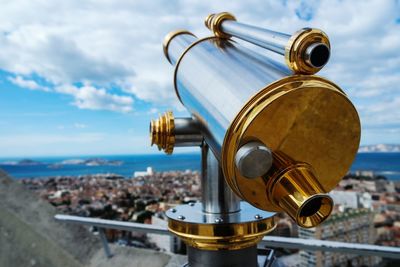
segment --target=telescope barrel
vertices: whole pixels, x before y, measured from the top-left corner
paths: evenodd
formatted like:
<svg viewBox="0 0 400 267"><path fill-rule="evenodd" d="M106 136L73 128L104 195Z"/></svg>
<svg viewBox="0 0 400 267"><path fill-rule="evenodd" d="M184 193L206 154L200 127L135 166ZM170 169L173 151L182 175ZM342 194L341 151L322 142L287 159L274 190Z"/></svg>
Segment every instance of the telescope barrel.
<svg viewBox="0 0 400 267"><path fill-rule="evenodd" d="M168 42L163 44L164 53L168 60L173 66L186 48L187 47L197 39L197 37L191 33L185 30L178 30L173 32L172 32L167 35L164 40L171 40ZM179 38L173 38L177 36L179 36Z"/></svg>
<svg viewBox="0 0 400 267"><path fill-rule="evenodd" d="M300 30L292 35L278 32L237 22L235 17L232 14L225 12L217 14L212 14L207 17L205 23L208 28L213 31L217 37L228 38L232 36L251 43L274 52L283 56L288 67L295 73L309 74L313 74L317 72L328 62L330 55L330 45L329 40L326 34L320 30L316 29L306 28Z"/></svg>
<svg viewBox="0 0 400 267"><path fill-rule="evenodd" d="M164 43L164 51L171 64L175 66L174 79L175 90L179 99L201 126L200 131L221 165L226 182L238 196L260 209L270 211L285 211L302 227L312 227L320 223L329 216L333 203L326 193L333 189L350 167L358 148L360 133L359 117L354 107L340 88L331 82L320 77L309 75L292 75L286 66L242 46L228 39L213 37L198 39L186 31L176 34L168 35Z"/></svg>

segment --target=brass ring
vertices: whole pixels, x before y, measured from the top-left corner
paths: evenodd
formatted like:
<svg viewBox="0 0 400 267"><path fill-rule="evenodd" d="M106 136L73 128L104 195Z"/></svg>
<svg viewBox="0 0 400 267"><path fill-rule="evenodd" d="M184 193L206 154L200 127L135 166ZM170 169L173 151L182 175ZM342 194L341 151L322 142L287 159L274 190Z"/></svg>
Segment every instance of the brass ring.
<svg viewBox="0 0 400 267"><path fill-rule="evenodd" d="M221 38L227 39L231 37L231 35L224 33L221 29L221 25L223 21L227 20L231 20L236 21L236 19L234 15L228 12L220 12L222 13L215 14L211 14L206 17L205 22L206 27L210 29L214 34L216 37Z"/></svg>
<svg viewBox="0 0 400 267"><path fill-rule="evenodd" d="M291 36L285 48L285 61L287 65L290 69L296 73L301 74L314 74L321 70L323 66L319 67L311 66L305 62L304 55L306 50L311 44L316 43L321 43L325 45L330 49L330 44L328 36L322 31L318 29L305 28L300 30Z"/></svg>
<svg viewBox="0 0 400 267"><path fill-rule="evenodd" d="M181 55L177 61L175 65L174 74L174 88L177 96L180 102L183 104L183 103L179 94L177 86L177 74L178 68L185 54L193 47L199 43L206 40L217 38L218 37L212 36L208 37L202 38L194 42L189 46L187 48Z"/></svg>
<svg viewBox="0 0 400 267"><path fill-rule="evenodd" d="M187 244L193 247L206 250L235 250L250 247L257 244L263 237L265 235L275 229L276 225L274 217L243 223L221 224L199 224L191 223L169 219L168 222L168 226L169 230L183 240Z"/></svg>
<svg viewBox="0 0 400 267"><path fill-rule="evenodd" d="M178 35L183 34L188 34L193 36L197 38L194 34L186 30L181 29L179 30L173 31L167 34L165 37L163 41L163 50L164 54L168 61L172 64L172 63L169 57L168 52L168 47L170 43L171 40Z"/></svg>

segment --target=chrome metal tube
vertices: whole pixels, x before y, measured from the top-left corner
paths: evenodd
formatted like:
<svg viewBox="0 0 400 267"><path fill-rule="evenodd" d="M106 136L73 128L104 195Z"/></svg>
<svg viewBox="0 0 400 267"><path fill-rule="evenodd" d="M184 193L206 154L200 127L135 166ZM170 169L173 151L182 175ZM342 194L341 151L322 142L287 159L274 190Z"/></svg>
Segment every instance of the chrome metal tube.
<svg viewBox="0 0 400 267"><path fill-rule="evenodd" d="M266 29L245 24L237 22L233 20L224 20L221 24L221 30L225 33L254 44L267 49L275 52L281 55L285 55L285 48L289 41L291 35L277 32Z"/></svg>
<svg viewBox="0 0 400 267"><path fill-rule="evenodd" d="M223 176L222 171L219 164L217 160L213 154L209 149L207 144L202 145L202 200L203 210L205 213L222 214L232 213L240 211L240 199L238 198L227 184Z"/></svg>
<svg viewBox="0 0 400 267"><path fill-rule="evenodd" d="M170 63L174 65L186 48L187 47L197 39L193 34L187 31L183 30L177 30L179 31L172 32L167 35L163 43L163 47L164 53Z"/></svg>
<svg viewBox="0 0 400 267"><path fill-rule="evenodd" d="M203 125L203 135L219 161L220 157L223 141L228 128L235 117L249 99L267 85L291 74L287 67L263 55L258 54L238 44L228 40L210 37L199 41L191 47L189 52L183 56L176 67L175 74L175 83L177 92L181 101L190 112ZM180 41L180 46L170 46L168 50L169 56L185 49Z"/></svg>
<svg viewBox="0 0 400 267"><path fill-rule="evenodd" d="M183 147L198 146L202 145L203 139L203 137L200 131L200 127L199 123L195 121L191 118L175 118L174 121L174 126L175 142L174 146L179 147Z"/></svg>
<svg viewBox="0 0 400 267"><path fill-rule="evenodd" d="M218 37L225 38L235 37L248 42L277 53L283 56L282 61L286 63L291 70L296 73L309 74L313 74L317 72L328 62L330 54L330 44L327 35L319 29L304 28L291 35L249 25L237 22L235 17L231 14L226 12L216 14L212 14L207 17L205 21L206 26Z"/></svg>

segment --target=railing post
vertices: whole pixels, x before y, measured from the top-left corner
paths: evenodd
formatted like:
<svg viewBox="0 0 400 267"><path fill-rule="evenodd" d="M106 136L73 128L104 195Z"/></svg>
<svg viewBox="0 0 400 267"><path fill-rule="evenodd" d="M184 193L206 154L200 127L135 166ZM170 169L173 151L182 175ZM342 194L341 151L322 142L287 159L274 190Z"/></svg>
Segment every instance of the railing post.
<svg viewBox="0 0 400 267"><path fill-rule="evenodd" d="M109 258L113 257L113 253L112 255L108 242L103 228L98 228L99 235L103 246L103 248L107 257L108 258Z"/></svg>

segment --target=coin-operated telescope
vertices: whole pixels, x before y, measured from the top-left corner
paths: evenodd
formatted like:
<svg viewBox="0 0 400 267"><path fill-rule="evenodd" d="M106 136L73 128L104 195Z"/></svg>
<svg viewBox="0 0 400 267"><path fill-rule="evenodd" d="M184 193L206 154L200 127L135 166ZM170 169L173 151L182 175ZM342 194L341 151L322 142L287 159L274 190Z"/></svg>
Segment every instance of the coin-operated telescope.
<svg viewBox="0 0 400 267"><path fill-rule="evenodd" d="M207 16L205 24L213 32L213 36L200 39L184 29L167 34L163 45L166 58L175 67L174 86L178 98L191 114L191 118L174 118L172 112L167 112L158 119L150 122L151 142L170 155L177 146L200 146L202 151L202 202L179 206L167 211L169 229L188 244L188 266L257 266L257 243L275 227L275 212L286 212L299 226L307 228L317 226L330 215L334 203L327 193L334 188L348 170L356 154L360 138L360 121L356 110L342 89L324 78L312 75L318 71L327 63L330 53L330 44L327 35L320 30L306 28L289 35L239 23L232 14L226 12ZM249 42L281 55L281 62L244 46L234 37Z"/></svg>

